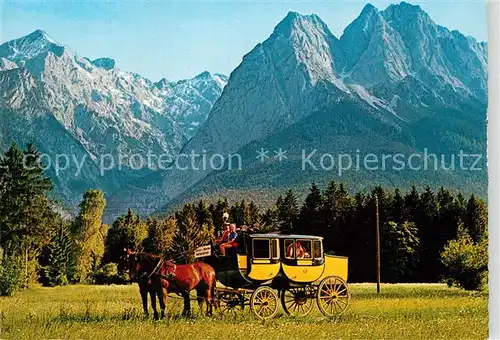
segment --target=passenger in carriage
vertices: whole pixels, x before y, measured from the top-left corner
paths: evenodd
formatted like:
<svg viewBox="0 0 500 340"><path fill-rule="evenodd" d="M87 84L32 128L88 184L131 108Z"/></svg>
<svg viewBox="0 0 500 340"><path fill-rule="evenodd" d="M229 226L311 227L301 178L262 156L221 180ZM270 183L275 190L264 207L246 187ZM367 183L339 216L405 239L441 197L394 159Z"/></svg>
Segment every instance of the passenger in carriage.
<svg viewBox="0 0 500 340"><path fill-rule="evenodd" d="M296 241L296 258L299 259L303 259L305 255L305 251L302 245L299 241Z"/></svg>
<svg viewBox="0 0 500 340"><path fill-rule="evenodd" d="M294 247L293 240L288 246L287 248L286 255L287 258L294 258Z"/></svg>
<svg viewBox="0 0 500 340"><path fill-rule="evenodd" d="M227 242L223 243L220 245L220 249L222 256L226 256L226 249L231 248L237 248L238 244L237 239L238 235L236 231L236 224L232 223L230 226Z"/></svg>
<svg viewBox="0 0 500 340"><path fill-rule="evenodd" d="M296 243L296 247L297 259L299 259L310 258L310 254L307 251L302 245L301 242L297 241Z"/></svg>
<svg viewBox="0 0 500 340"><path fill-rule="evenodd" d="M226 243L228 241L228 237L230 233L230 223L224 222L223 231L223 233L220 238L217 239L216 242L218 244Z"/></svg>

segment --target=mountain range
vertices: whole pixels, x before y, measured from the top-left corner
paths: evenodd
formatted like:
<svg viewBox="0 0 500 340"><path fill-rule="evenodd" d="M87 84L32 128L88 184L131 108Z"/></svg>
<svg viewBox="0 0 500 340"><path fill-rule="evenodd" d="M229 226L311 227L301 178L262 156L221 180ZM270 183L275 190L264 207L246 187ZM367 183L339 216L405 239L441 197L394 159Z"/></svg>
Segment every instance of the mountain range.
<svg viewBox="0 0 500 340"><path fill-rule="evenodd" d="M61 197L71 206L79 201L83 190L92 187L100 187L110 194L137 177L146 176L148 169L140 171L131 171L127 161L121 171L116 169L101 176L100 162L103 158L116 163L120 154L127 155L136 153L145 155L150 151L156 154L176 154L208 116L214 102L218 99L227 81L227 76L204 72L193 78L174 82L163 79L155 83L137 74L123 71L117 68L113 59L103 58L92 60L80 56L67 47L53 40L41 29L26 36L0 45L0 118L0 149L5 150L13 140L22 145L33 141L41 152L51 156L51 162L55 162L56 155L70 155L71 167L56 174L53 166L48 169L56 184L55 194ZM85 159L84 165L79 173L73 157L79 162Z"/></svg>
<svg viewBox="0 0 500 340"><path fill-rule="evenodd" d="M201 157L187 169L148 172L112 171L97 183L94 168L90 167L78 178L66 178L57 182L63 193L70 187L74 193L88 185L98 185L109 190L110 215L115 216L130 207L145 213L166 210L189 199L228 192L259 193L261 197L284 188L294 187L304 192L311 182L324 183L333 179L345 182L353 189L366 189L380 184L399 187L441 185L484 196L487 185L486 166L487 44L436 24L420 7L403 2L380 10L368 4L338 39L319 17L291 12L276 26L270 37L253 48L229 77L204 73L192 79L173 83L163 80L155 84L137 75L118 71L111 59L102 58L92 61L78 56L65 47L54 42L40 31L0 46L1 111L0 146L13 139L24 141L32 137L52 153L67 149L95 157L105 152L136 150L185 154L222 155L227 166L230 156L238 153L244 166L238 170L206 168ZM353 158L369 155L400 154L407 158L428 153L444 154L446 167L434 170L357 168L339 173L339 163L317 169L322 160L338 160L326 155L349 154ZM468 169L449 169L460 152L483 156L476 165L470 159L465 161ZM304 155L314 152L310 162L304 169ZM266 157L256 158L258 150L267 150ZM481 170L471 171L472 165L481 166Z"/></svg>

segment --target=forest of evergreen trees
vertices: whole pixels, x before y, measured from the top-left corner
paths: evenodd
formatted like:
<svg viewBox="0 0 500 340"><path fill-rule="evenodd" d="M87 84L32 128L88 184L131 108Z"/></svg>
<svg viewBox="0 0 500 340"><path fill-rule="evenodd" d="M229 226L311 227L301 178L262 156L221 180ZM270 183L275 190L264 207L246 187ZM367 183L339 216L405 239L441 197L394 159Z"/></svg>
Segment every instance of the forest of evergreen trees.
<svg viewBox="0 0 500 340"><path fill-rule="evenodd" d="M37 152L31 144L24 151L14 144L0 159L0 295L10 295L16 290L37 282L51 286L72 283L126 283L127 279L123 262L123 249L128 248L166 255L188 252L184 262L194 261L192 250L211 241L221 228L224 212L229 213L231 222L241 225L253 226L262 232L283 231L324 237L325 253L347 256L349 260L349 282L374 282L376 273L375 250L375 198L379 203L381 251L381 273L383 282L435 282L448 280L466 289L476 289L484 285L487 275L487 206L480 198L473 196L467 198L443 188L436 191L429 188L420 193L413 187L406 192L375 187L371 192L350 194L343 184L332 182L322 190L313 183L304 202L299 202L292 190L279 197L273 207L263 212L256 202L242 200L231 204L225 198L213 202L200 201L186 204L178 211L166 217L141 219L130 210L118 218L109 226L103 224L102 219L106 204L104 192L89 189L84 195L77 216L71 220L64 219L57 211L57 206L49 197L52 184L36 164ZM23 159L30 161L23 165Z"/></svg>

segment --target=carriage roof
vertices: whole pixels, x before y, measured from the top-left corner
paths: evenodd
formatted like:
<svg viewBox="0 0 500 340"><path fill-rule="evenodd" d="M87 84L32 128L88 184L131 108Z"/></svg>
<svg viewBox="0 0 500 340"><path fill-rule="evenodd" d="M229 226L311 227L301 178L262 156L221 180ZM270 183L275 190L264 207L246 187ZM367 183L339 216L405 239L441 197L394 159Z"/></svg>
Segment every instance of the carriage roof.
<svg viewBox="0 0 500 340"><path fill-rule="evenodd" d="M250 234L251 239L252 238L268 238L289 239L304 239L319 240L323 240L323 237L317 236L308 235L288 234L267 233L265 234Z"/></svg>

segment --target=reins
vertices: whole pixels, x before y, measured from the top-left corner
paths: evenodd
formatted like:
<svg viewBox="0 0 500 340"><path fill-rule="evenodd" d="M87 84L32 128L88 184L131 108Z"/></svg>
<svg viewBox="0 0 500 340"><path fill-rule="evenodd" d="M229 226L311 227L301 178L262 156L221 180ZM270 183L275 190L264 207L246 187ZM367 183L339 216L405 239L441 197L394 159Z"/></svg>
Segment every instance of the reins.
<svg viewBox="0 0 500 340"><path fill-rule="evenodd" d="M158 274L161 278L169 280L173 278L171 277L175 277L177 266L175 263L169 264L168 262L177 260L185 257L185 255L190 252L188 251L184 251L171 255L168 259L161 257L160 258L154 269L153 269L149 275L146 272L141 275L141 278L147 275L146 281L148 281L156 274ZM158 273L162 266L166 261L168 265L173 268L173 272L166 276ZM137 263L137 254L135 254L135 260ZM152 258L148 258L149 261Z"/></svg>

